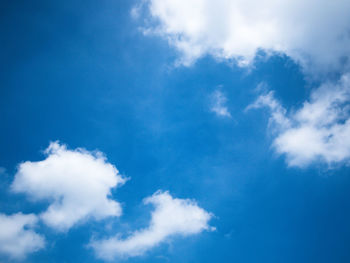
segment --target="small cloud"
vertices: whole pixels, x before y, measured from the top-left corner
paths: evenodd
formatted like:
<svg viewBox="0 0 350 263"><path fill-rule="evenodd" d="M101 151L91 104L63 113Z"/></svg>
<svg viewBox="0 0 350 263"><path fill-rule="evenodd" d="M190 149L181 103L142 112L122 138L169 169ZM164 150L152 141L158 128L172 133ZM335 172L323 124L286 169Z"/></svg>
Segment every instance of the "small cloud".
<svg viewBox="0 0 350 263"><path fill-rule="evenodd" d="M215 113L217 116L230 118L232 117L226 105L227 99L223 93L221 91L217 90L211 95L211 106L210 111Z"/></svg>
<svg viewBox="0 0 350 263"><path fill-rule="evenodd" d="M87 219L92 219L99 220L111 216L120 216L122 212L121 205L116 201L110 199L111 189L121 185L127 180L119 174L115 166L107 162L105 156L100 152L90 152L81 148L69 150L66 146L53 141L45 151L46 159L38 162L27 161L20 164L14 180L11 186L13 192L28 194L32 201L41 200L48 200L50 203L48 209L39 215L40 219L47 225L60 231L66 231L74 225Z"/></svg>
<svg viewBox="0 0 350 263"><path fill-rule="evenodd" d="M252 104L247 107L247 109L255 109L265 107L269 109L270 113L269 127L275 132L275 136L273 146L277 153L286 155L288 165L293 166L304 167L316 161L321 161L330 165L340 163L348 163L350 159L350 75L344 75L339 82L335 83L328 82L323 84L312 92L309 100L305 101L301 107L295 111L288 113L286 109L276 100L272 91L262 95Z"/></svg>
<svg viewBox="0 0 350 263"><path fill-rule="evenodd" d="M173 236L185 236L197 234L205 230L212 230L208 223L212 215L201 208L193 200L173 198L168 192L163 192L159 191L144 200L144 204L152 204L155 208L151 215L151 222L147 228L135 231L128 237L124 239L120 239L118 235L104 240L93 241L89 244L94 250L98 258L106 260L113 260L117 258L123 258L139 256Z"/></svg>

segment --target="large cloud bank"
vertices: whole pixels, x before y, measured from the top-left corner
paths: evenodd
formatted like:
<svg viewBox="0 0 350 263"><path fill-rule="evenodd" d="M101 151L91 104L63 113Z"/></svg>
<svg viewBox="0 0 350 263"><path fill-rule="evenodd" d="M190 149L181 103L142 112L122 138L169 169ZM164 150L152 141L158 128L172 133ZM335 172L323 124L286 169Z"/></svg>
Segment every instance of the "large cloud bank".
<svg viewBox="0 0 350 263"><path fill-rule="evenodd" d="M348 61L350 53L350 18L349 14L350 6L350 1L344 0L329 1L325 0L266 0L262 1L250 0L219 0L215 1L207 0L146 0L145 2L151 18L155 22L145 25L145 32L155 33L163 37L181 53L180 63L190 65L197 59L208 54L220 59L235 59L239 65L248 65L253 61L255 56L260 49L270 52L284 53L302 65L303 69L310 73L321 73L342 70L349 65Z"/></svg>
<svg viewBox="0 0 350 263"><path fill-rule="evenodd" d="M44 238L36 233L32 229L36 224L38 220L36 216L32 214L25 215L21 213L10 215L0 214L0 253L4 254L8 256L13 259L22 259L29 253L34 252L43 248L45 244Z"/></svg>
<svg viewBox="0 0 350 263"><path fill-rule="evenodd" d="M176 235L181 236L186 236L196 234L206 230L210 230L208 222L212 216L193 201L188 199L182 199L174 198L167 192L158 192L144 200L144 204L152 204L155 208L151 215L151 221L148 227L144 229L136 231L125 239L121 239L114 237L105 240L93 241L91 244L99 258L107 260L112 260L116 258L122 258L141 255L152 248L171 237Z"/></svg>
<svg viewBox="0 0 350 263"><path fill-rule="evenodd" d="M27 194L31 200L37 201L42 200L48 200L50 204L47 210L42 213L40 217L47 225L61 231L66 231L74 225L85 220L92 218L97 220L112 216L120 216L122 211L120 204L116 201L109 198L111 194L112 189L122 184L126 181L118 172L115 166L107 162L102 153L98 152L89 152L83 149L69 150L65 145L61 145L57 142L52 142L45 151L47 156L46 160L35 162L28 161L20 164L11 188L14 192Z"/></svg>

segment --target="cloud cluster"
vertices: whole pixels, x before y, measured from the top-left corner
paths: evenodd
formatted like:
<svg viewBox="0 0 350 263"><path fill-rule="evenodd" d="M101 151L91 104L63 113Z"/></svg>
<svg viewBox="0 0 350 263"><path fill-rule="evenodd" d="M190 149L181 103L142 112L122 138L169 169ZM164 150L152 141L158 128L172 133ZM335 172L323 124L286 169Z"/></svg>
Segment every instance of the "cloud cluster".
<svg viewBox="0 0 350 263"><path fill-rule="evenodd" d="M293 112L287 112L274 97L272 92L260 96L249 108L253 108L268 107L271 113L270 126L276 130L273 146L279 154L286 154L288 165L303 167L315 161L321 161L325 162L329 165L346 162L350 161L350 75L344 75L337 84L327 83L312 91L309 101L304 102L303 106L299 109Z"/></svg>
<svg viewBox="0 0 350 263"><path fill-rule="evenodd" d="M116 258L121 258L141 255L150 249L165 241L170 237L175 235L184 236L200 233L202 231L210 229L208 222L212 216L207 212L198 206L194 201L187 199L180 199L174 198L167 192L161 192L159 191L144 200L144 204L152 204L155 208L151 215L151 221L148 227L144 229L136 231L125 239L119 239L118 237L114 237L103 240L96 241L92 241L91 245L94 249L98 257L105 260L112 260Z"/></svg>
<svg viewBox="0 0 350 263"><path fill-rule="evenodd" d="M36 216L32 214L25 215L21 213L10 215L0 214L0 253L7 255L11 258L16 259L22 259L29 253L34 252L43 248L45 243L44 238L33 231L32 228L34 227L38 220Z"/></svg>
<svg viewBox="0 0 350 263"><path fill-rule="evenodd" d="M121 216L121 207L118 202L109 198L111 194L111 189L123 184L125 180L118 172L115 166L107 162L105 158L101 152L92 153L82 149L68 150L65 145L61 145L57 142L52 142L45 152L47 157L44 161L32 162L28 161L20 164L12 186L12 190L17 193L25 193L34 201L46 200L50 202L49 208L39 216L45 224L60 231L66 231L74 225L86 219L93 218L98 220L111 216Z"/></svg>
<svg viewBox="0 0 350 263"><path fill-rule="evenodd" d="M301 64L305 71L314 74L318 74L326 72L343 70L345 65L349 66L350 44L350 17L348 13L350 9L350 2L346 0L336 0L332 1L320 0L286 0L282 1L270 0L259 1L253 0L219 0L215 1L207 0L146 0L145 2L150 16L154 22L145 26L144 32L157 34L168 40L181 54L180 63L190 65L197 59L208 54L218 59L233 59L242 66L251 64L259 50L263 50L268 53L282 53L287 55L297 62Z"/></svg>
<svg viewBox="0 0 350 263"><path fill-rule="evenodd" d="M321 160L329 164L342 163L349 159L350 153L348 102L349 102L350 44L350 1L344 0L327 1L323 0L285 0L281 1L273 0L258 1L254 0L177 0L145 0L144 5L150 19L145 26L144 32L158 35L167 40L171 46L175 47L180 53L179 64L190 65L203 56L210 55L219 60L235 61L240 66L251 66L260 51L268 55L280 54L287 56L300 65L304 73L310 80L315 79L324 81L319 88L313 91L309 101L305 102L302 108L295 112L287 112L274 97L272 92L261 96L252 107L269 106L271 113L271 127L277 130L273 146L278 153L287 155L288 164L292 166L305 166L317 160ZM220 102L220 93L217 97L218 104L211 109L218 115L229 115ZM344 76L337 83L328 81L330 76Z"/></svg>
<svg viewBox="0 0 350 263"><path fill-rule="evenodd" d="M90 152L81 148L70 150L64 145L53 141L45 151L46 156L45 160L34 162L29 161L19 164L17 173L11 186L11 190L16 193L24 193L28 196L30 201L48 201L49 205L47 209L38 215L31 214L27 215L20 213L8 216L0 213L0 253L16 259L21 259L31 252L44 248L44 238L38 234L32 229L39 220L58 231L67 231L76 224L85 222L89 220L99 220L111 216L120 216L122 211L120 204L111 198L111 189L123 184L127 179L120 175L115 166L109 163L101 152ZM144 200L145 204L152 203L155 207L149 228L139 231L135 231L133 235L125 240L111 239L93 242L90 246L94 248L97 256L104 259L109 259L119 255L124 256L138 255L160 243L168 237L176 234L187 235L198 233L209 228L208 223L211 215L190 200L172 198L168 192L159 192Z"/></svg>

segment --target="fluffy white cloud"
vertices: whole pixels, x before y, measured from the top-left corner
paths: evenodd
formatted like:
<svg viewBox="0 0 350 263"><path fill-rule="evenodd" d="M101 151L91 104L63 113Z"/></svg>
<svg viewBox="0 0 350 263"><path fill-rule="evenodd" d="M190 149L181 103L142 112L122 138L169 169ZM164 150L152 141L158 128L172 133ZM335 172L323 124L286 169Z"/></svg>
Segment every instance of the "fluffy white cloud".
<svg viewBox="0 0 350 263"><path fill-rule="evenodd" d="M301 66L307 77L326 80L329 74L346 75L350 70L350 1L346 0L265 0L261 1L253 0L143 0L143 5L148 12L149 18L143 29L146 34L155 34L168 40L169 44L177 49L181 55L178 63L189 66L202 56L210 55L219 60L235 61L240 66L250 66L261 49L267 54L285 54ZM274 145L277 152L287 154L289 165L304 166L320 158L329 164L346 161L349 157L350 148L348 110L348 74L338 84L324 84L312 93L310 100L298 111L287 115L286 111L273 97L272 93L260 97L253 107L268 106L271 110L274 127L278 129ZM218 106L212 109L219 114L227 115L225 108ZM137 5L138 14L142 5Z"/></svg>
<svg viewBox="0 0 350 263"><path fill-rule="evenodd" d="M155 210L152 212L150 225L146 228L135 232L125 239L120 239L117 237L113 237L108 239L96 241L92 241L90 245L94 249L97 256L102 259L107 260L112 260L116 258L125 257L137 256L156 246L170 237L176 235L186 236L196 234L211 229L208 223L212 215L199 207L194 201L187 199L180 199L174 198L167 192L157 192L144 200L144 204L151 204L155 206Z"/></svg>
<svg viewBox="0 0 350 263"><path fill-rule="evenodd" d="M11 188L14 192L27 194L32 201L47 200L50 202L48 209L39 216L47 225L61 231L65 231L77 223L92 218L98 220L110 216L120 216L122 211L119 203L110 199L111 189L124 183L125 179L119 174L115 166L107 162L102 153L98 152L90 152L80 148L73 150L68 150L65 145L61 145L57 142L52 142L45 152L47 156L45 160L36 162L32 162L28 161L20 164Z"/></svg>
<svg viewBox="0 0 350 263"><path fill-rule="evenodd" d="M257 52L262 49L269 53L274 52L286 54L302 65L305 71L316 73L320 73L340 70L349 65L350 43L350 18L348 10L350 10L350 0L335 0L331 1L325 0L266 0L262 1L250 0L144 0L151 18L156 21L145 25L144 33L154 33L163 37L182 54L180 63L189 65L202 56L209 54L219 59L235 59L239 65L249 65L253 60ZM137 5L137 10L141 9Z"/></svg>
<svg viewBox="0 0 350 263"><path fill-rule="evenodd" d="M210 110L220 117L226 117L231 118L231 115L226 105L227 99L223 93L221 91L217 90L212 94L211 99L211 106Z"/></svg>
<svg viewBox="0 0 350 263"><path fill-rule="evenodd" d="M0 214L0 253L8 256L14 259L22 259L29 253L34 252L43 248L45 243L43 237L37 234L31 229L37 222L37 217L32 214L25 215L21 213L10 215Z"/></svg>
<svg viewBox="0 0 350 263"><path fill-rule="evenodd" d="M323 161L330 165L343 162L349 162L350 156L350 75L344 75L337 84L327 83L322 85L317 89L312 92L309 101L305 102L301 108L289 114L286 111L274 97L272 92L259 97L255 103L249 106L249 108L257 108L267 106L271 112L270 124L276 129L276 136L273 145L277 152L282 154L286 154L289 165L302 167L319 160Z"/></svg>

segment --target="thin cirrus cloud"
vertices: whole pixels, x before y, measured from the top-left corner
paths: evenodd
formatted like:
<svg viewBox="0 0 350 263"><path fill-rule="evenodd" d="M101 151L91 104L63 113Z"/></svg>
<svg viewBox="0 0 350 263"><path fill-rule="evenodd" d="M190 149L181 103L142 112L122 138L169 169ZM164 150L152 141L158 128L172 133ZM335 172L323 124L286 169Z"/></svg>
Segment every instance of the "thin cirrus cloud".
<svg viewBox="0 0 350 263"><path fill-rule="evenodd" d="M349 69L350 39L350 17L348 13L350 9L350 2L346 0L325 1L313 0L308 1L298 0L277 1L273 0L262 1L248 0L220 0L216 1L206 0L147 0L143 2L149 15L149 23L144 25L144 32L158 35L169 41L170 45L176 48L181 54L179 62L184 65L190 65L199 58L209 54L218 59L234 59L240 66L251 65L258 51L263 50L269 53L281 53L285 54L301 65L306 73L317 74L343 70L345 65ZM140 9L140 5L134 8L132 14Z"/></svg>
<svg viewBox="0 0 350 263"><path fill-rule="evenodd" d="M217 116L222 117L231 118L231 114L229 111L227 105L226 107L227 100L226 96L219 90L217 90L213 92L211 96L211 104L210 111L215 113Z"/></svg>
<svg viewBox="0 0 350 263"><path fill-rule="evenodd" d="M6 255L11 258L17 260L25 258L29 254L44 248L45 244L45 239L40 235L36 233L33 229L37 223L38 219L36 215L32 214L26 214L18 213L12 215L0 214L0 253Z"/></svg>
<svg viewBox="0 0 350 263"><path fill-rule="evenodd" d="M290 166L304 167L316 161L321 161L327 163L330 167L335 164L348 163L350 159L350 141L349 137L350 131L350 75L344 75L338 83L325 83L311 93L310 99L304 103L300 109L292 112L287 112L279 102L274 97L273 91L262 95L252 104L247 108L256 108L267 107L270 111L271 115L270 120L270 127L274 129L275 136L273 144L274 149L279 153L287 155L287 161Z"/></svg>
<svg viewBox="0 0 350 263"><path fill-rule="evenodd" d="M173 198L168 192L163 192L159 191L144 200L144 204L152 204L155 208L151 215L151 221L147 228L135 231L128 238L121 239L116 236L102 240L93 240L90 245L94 250L97 257L106 260L111 260L139 256L174 236L185 236L197 234L206 230L212 230L208 223L212 215L201 208L193 200Z"/></svg>
<svg viewBox="0 0 350 263"><path fill-rule="evenodd" d="M70 150L64 145L62 145L57 142L52 142L45 152L47 156L45 160L34 162L27 161L19 165L14 181L11 186L13 192L20 193L24 193L29 196L32 201L48 200L50 204L46 211L40 214L40 219L49 226L59 231L66 231L76 224L85 220L92 219L99 220L111 216L120 216L122 212L121 205L116 201L109 198L111 194L111 189L121 185L126 181L119 173L115 166L107 162L103 154L99 152L92 152L79 148L74 150Z"/></svg>

